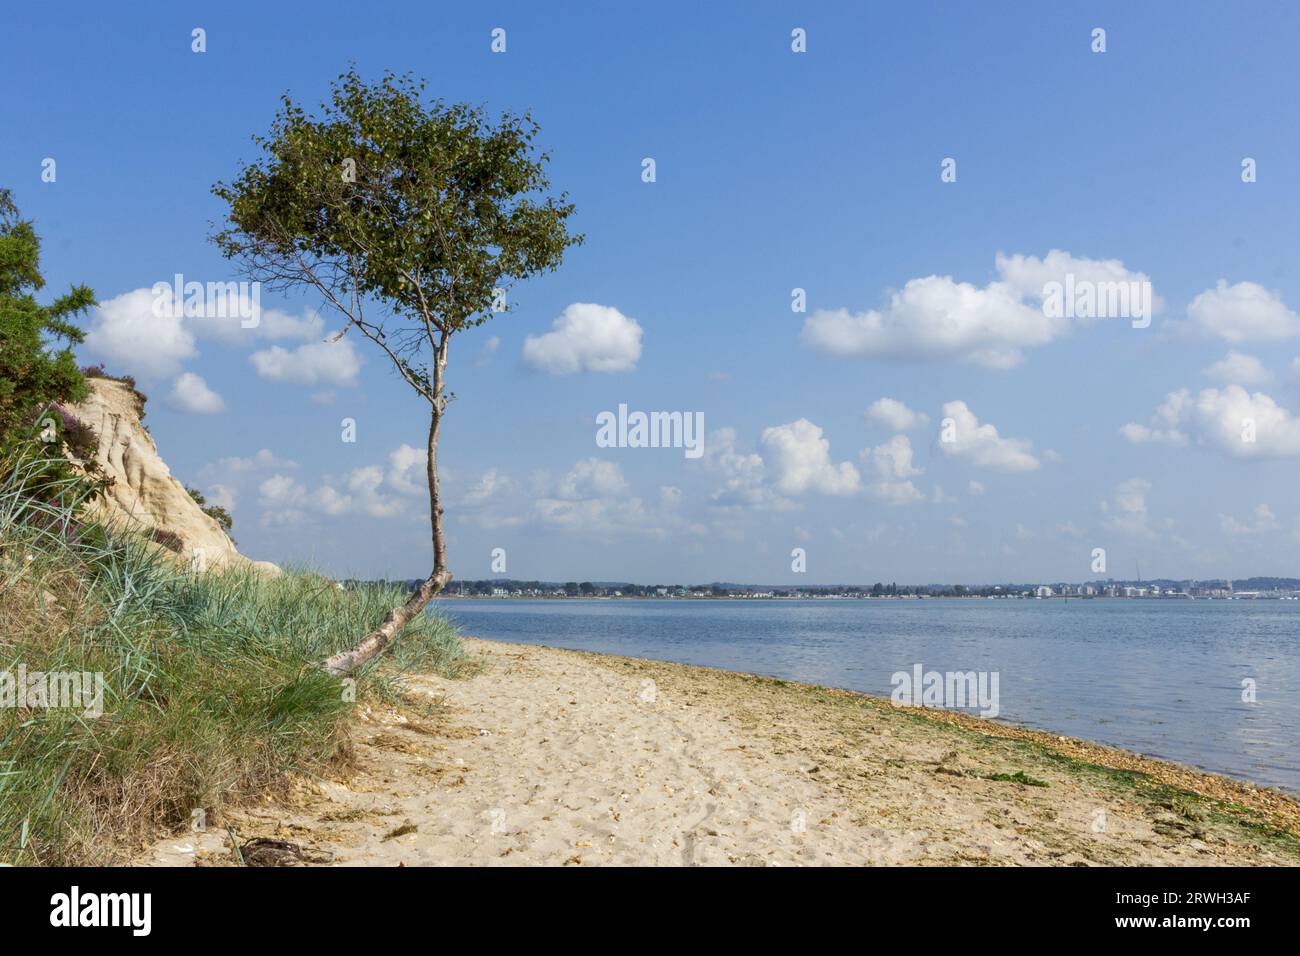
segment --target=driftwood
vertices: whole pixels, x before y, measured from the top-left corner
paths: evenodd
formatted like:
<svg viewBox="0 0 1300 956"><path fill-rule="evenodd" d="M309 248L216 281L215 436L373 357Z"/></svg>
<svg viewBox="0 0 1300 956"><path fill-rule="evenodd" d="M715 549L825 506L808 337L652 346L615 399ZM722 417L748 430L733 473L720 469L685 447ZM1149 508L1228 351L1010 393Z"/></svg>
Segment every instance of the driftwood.
<svg viewBox="0 0 1300 956"><path fill-rule="evenodd" d="M305 848L292 842L259 837L252 839L237 848L236 859L243 865L253 867L293 866L303 864L326 864L333 861L333 853Z"/></svg>

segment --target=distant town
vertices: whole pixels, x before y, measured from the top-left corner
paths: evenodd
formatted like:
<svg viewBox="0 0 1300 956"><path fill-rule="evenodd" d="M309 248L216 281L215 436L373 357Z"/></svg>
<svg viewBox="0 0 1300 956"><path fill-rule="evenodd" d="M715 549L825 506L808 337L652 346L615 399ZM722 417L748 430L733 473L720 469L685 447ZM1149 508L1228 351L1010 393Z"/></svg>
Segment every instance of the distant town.
<svg viewBox="0 0 1300 956"><path fill-rule="evenodd" d="M778 586L727 583L641 585L624 582L554 582L496 579L453 581L440 598L611 599L710 599L733 600L856 599L914 599L973 598L1019 600L1063 599L1214 600L1300 600L1300 578L1254 577L1244 580L1182 580L1127 581L1110 579L1090 582L1014 583L975 586L942 584L906 585L902 584ZM367 582L349 581L346 586L360 586ZM410 580L409 587L413 590L420 582Z"/></svg>

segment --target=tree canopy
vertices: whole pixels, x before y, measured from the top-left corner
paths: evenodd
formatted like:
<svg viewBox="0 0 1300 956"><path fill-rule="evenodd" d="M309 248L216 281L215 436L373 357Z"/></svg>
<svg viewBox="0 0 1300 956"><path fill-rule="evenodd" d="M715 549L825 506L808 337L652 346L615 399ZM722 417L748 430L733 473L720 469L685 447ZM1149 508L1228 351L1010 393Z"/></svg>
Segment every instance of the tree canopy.
<svg viewBox="0 0 1300 956"><path fill-rule="evenodd" d="M95 304L94 294L86 285L78 285L46 306L38 303L35 296L45 285L40 269L40 241L31 222L22 218L9 190L0 188L0 448L28 435L35 424L35 417L49 402L74 402L85 397L87 387L73 355L73 346L81 342L85 333L72 321Z"/></svg>
<svg viewBox="0 0 1300 956"><path fill-rule="evenodd" d="M566 248L583 238L569 233L565 224L575 209L564 194L548 197L547 156L532 145L539 128L530 115L506 113L494 122L481 107L425 100L423 81L390 73L369 85L353 69L338 77L320 116L310 116L287 95L267 137L253 137L265 154L230 183L217 183L212 191L229 204L228 221L213 237L223 254L241 263L250 276L276 289L314 288L355 328L382 348L407 382L431 402L435 385L425 346L437 350L438 338L482 323L502 308L501 293L519 280L557 267ZM366 315L367 302L379 305L383 316Z"/></svg>

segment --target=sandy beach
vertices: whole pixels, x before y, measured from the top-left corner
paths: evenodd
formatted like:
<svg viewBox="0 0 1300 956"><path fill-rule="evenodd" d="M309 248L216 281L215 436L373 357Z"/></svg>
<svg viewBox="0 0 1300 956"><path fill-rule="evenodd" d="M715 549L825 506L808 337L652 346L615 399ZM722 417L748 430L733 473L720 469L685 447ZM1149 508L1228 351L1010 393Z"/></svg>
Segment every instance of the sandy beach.
<svg viewBox="0 0 1300 956"><path fill-rule="evenodd" d="M402 707L364 707L352 729L349 756L328 779L299 777L283 800L229 812L221 825L168 837L149 849L140 862L157 865L236 865L227 824L242 844L256 837L296 844L311 862L339 865L1295 865L1300 862L1300 804L1285 794L1093 744L948 713L897 709L879 698L708 669L548 648L467 639L466 646L482 663L476 676L452 680L429 676L411 678Z"/></svg>

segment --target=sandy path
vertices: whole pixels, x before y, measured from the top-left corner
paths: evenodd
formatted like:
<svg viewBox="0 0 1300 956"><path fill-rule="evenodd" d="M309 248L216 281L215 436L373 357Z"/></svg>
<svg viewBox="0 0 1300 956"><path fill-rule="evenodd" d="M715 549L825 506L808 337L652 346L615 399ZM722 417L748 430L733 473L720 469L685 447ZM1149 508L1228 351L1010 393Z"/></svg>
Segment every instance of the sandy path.
<svg viewBox="0 0 1300 956"><path fill-rule="evenodd" d="M443 700L444 716L434 719L371 710L359 720L355 733L357 770L346 781L305 784L290 804L239 811L230 818L241 840L259 834L324 850L342 865L639 864L643 865L976 864L1293 864L1300 862L1288 847L1164 792L1146 793L1045 757L1025 744L907 715L873 699L704 669L468 639L467 649L487 660L483 673L461 681L422 676L412 680L411 693ZM157 863L218 862L231 857L223 831L166 839L152 854ZM1020 772L1048 787L987 778Z"/></svg>

